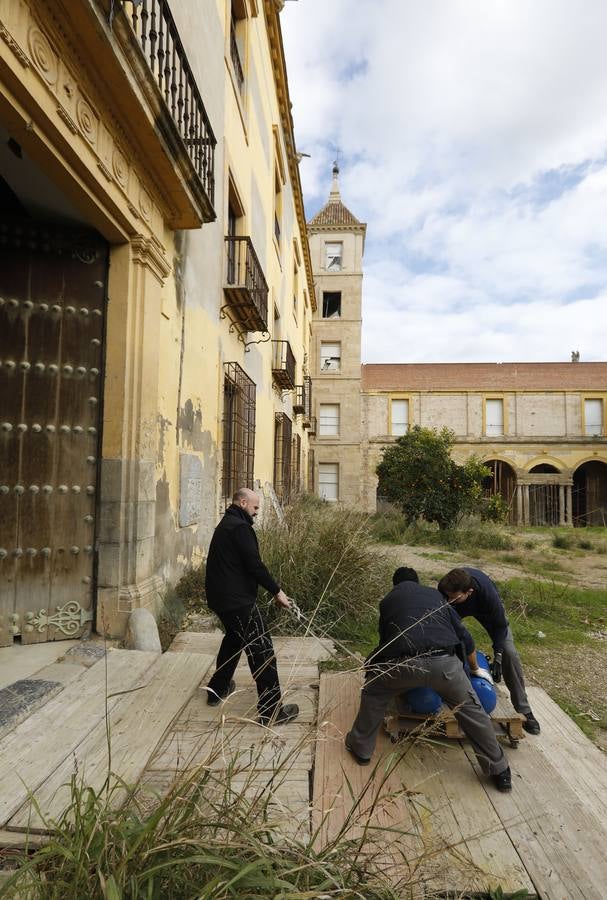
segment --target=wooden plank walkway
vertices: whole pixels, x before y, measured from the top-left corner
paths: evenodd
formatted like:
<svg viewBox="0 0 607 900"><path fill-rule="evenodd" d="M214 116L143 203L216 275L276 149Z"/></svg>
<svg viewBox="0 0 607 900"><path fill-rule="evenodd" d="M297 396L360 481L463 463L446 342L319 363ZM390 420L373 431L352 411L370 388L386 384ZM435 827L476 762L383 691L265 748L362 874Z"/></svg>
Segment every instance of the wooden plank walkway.
<svg viewBox="0 0 607 900"><path fill-rule="evenodd" d="M360 674L328 673L320 677L319 722L313 794L313 828L318 831L320 843L325 844L346 828L347 835L359 839L363 832L384 873L389 873L395 885L404 891L407 886L422 896L431 896L486 893L488 888L501 886L506 892L526 888L533 897L533 886L482 785L472 770L459 742L419 740L393 745L385 734L380 734L372 767L359 767L343 747L343 739L357 712L361 682Z"/></svg>
<svg viewBox="0 0 607 900"><path fill-rule="evenodd" d="M56 768L69 759L74 751L93 729L105 720L106 709L111 712L119 700L118 692L135 686L158 658L158 654L110 650L107 656L107 667L103 659L89 669L79 678L69 683L63 691L21 723L0 741L0 783L2 787L0 798L0 828L5 827L13 815L28 802L29 792L36 792Z"/></svg>
<svg viewBox="0 0 607 900"><path fill-rule="evenodd" d="M68 754L60 765L50 772L36 792L36 800L41 812L31 808L31 804L27 801L9 821L7 827L16 830L45 830L45 820L58 818L70 802L70 776L77 770L77 779L98 792L107 780L110 766L115 776L109 783L112 804L119 807L125 796L123 790L115 790L117 777L127 784L136 784L141 776L152 752L173 720L197 689L201 678L199 656L191 654L165 654L157 657L144 676L145 685L120 695L107 717L97 723L77 745L67 747ZM137 651L130 651L131 659L137 656Z"/></svg>
<svg viewBox="0 0 607 900"><path fill-rule="evenodd" d="M235 674L236 691L217 707L208 707L205 690L197 691L168 730L146 767L142 783L160 794L169 790L176 777L199 766L216 771L223 791L226 777L234 794L242 793L250 804L266 796L271 785L272 795L268 812L271 821L289 835L310 836L310 775L313 764L319 676L318 662L331 656L333 649L331 642L308 638L278 638L274 640L284 701L298 703L301 712L296 721L276 728L263 728L257 722L257 695L244 654ZM170 650L177 653L206 653L211 670L222 634L184 633L176 637Z"/></svg>
<svg viewBox="0 0 607 900"><path fill-rule="evenodd" d="M607 758L540 688L530 688L530 701L542 724L542 735L523 740L518 749L508 751L513 774L513 793L501 794L480 774L471 748L464 742L413 738L395 746L381 734L372 767L360 768L343 748L343 736L350 727L358 708L360 679L329 672L320 678L319 723L313 798L313 824L319 831L319 841L325 843L345 828L351 837L359 837L364 826L385 836L382 870L391 872L394 883L407 883L422 896L478 895L500 885L505 892L523 888L545 900L603 900L607 894ZM381 783L382 800L372 803Z"/></svg>

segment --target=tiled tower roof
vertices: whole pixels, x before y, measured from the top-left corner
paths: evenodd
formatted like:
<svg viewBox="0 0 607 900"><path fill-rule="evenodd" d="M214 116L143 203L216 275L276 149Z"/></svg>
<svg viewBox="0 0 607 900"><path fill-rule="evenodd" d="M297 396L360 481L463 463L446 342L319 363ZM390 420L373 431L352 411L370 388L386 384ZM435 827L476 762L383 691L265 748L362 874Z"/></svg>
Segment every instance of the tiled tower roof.
<svg viewBox="0 0 607 900"><path fill-rule="evenodd" d="M336 163L333 168L333 182L328 202L322 208L308 223L308 229L313 230L341 229L366 231L366 224L359 221L342 202L338 182L339 169Z"/></svg>

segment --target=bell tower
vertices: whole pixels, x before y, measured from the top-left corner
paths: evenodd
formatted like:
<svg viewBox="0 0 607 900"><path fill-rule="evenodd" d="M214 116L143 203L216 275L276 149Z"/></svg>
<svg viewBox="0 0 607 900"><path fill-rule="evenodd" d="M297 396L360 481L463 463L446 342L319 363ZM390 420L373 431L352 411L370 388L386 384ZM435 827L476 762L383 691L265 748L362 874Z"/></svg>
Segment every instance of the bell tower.
<svg viewBox="0 0 607 900"><path fill-rule="evenodd" d="M332 172L332 185L327 204L307 223L318 306L312 322L310 373L312 377L313 415L316 419L316 433L310 440L314 453L314 492L331 502L339 502L345 505L358 505L361 501L362 483L361 454L361 330L363 259L366 225L358 220L342 202L339 184L339 167L335 162Z"/></svg>

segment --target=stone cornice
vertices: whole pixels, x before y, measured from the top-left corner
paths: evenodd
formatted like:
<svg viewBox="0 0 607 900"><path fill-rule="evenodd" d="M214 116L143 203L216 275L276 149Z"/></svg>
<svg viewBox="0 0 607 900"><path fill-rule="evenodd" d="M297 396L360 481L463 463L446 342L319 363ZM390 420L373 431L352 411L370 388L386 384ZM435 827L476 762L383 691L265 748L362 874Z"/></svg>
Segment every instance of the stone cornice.
<svg viewBox="0 0 607 900"><path fill-rule="evenodd" d="M145 266L152 272L162 286L164 281L171 271L171 268L158 241L151 238L147 238L143 235L139 234L133 237L130 242L133 261Z"/></svg>

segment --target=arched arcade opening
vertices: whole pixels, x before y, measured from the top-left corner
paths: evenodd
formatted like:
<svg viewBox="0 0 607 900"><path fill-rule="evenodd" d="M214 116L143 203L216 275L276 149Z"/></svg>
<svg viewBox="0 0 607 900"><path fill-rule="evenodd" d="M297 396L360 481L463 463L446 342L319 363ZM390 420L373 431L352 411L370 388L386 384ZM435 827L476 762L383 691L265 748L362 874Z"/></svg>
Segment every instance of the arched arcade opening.
<svg viewBox="0 0 607 900"><path fill-rule="evenodd" d="M507 521L511 524L517 523L517 514L514 501L517 483L515 471L507 462L496 459L484 461L484 465L491 470L491 474L483 480L483 490L486 497L501 496L508 509L508 517Z"/></svg>
<svg viewBox="0 0 607 900"><path fill-rule="evenodd" d="M584 463L575 470L573 477L573 515L574 525L581 526L605 526L607 522L607 463L597 460Z"/></svg>

